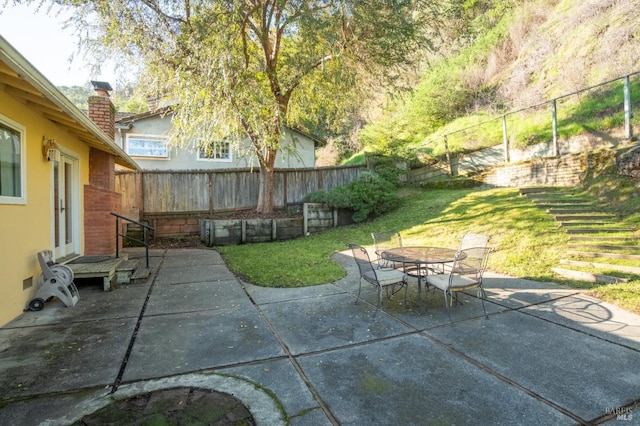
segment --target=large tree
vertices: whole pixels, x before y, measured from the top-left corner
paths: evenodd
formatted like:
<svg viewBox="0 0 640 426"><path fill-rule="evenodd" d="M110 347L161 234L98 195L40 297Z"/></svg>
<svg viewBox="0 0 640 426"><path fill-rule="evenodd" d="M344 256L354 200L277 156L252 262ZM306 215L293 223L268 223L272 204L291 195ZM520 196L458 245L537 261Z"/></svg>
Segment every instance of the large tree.
<svg viewBox="0 0 640 426"><path fill-rule="evenodd" d="M364 102L371 91L402 81L409 67L419 62L429 42L436 19L436 0L127 0L57 0L53 2L74 7L73 25L82 30L84 45L104 53L123 54L140 66L147 83L161 94L168 94L179 101L174 118L175 140L184 141L197 139L214 140L222 138L248 139L259 164L260 176L258 212L267 213L273 210L274 166L285 127L320 121L325 124L339 121L344 112L359 102Z"/></svg>

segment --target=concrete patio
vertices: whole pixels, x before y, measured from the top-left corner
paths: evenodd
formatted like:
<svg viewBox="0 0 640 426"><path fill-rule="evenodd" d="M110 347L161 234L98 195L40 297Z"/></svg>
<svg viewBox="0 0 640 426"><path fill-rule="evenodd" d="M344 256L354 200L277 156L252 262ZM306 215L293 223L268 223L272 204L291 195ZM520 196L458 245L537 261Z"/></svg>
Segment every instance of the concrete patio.
<svg viewBox="0 0 640 426"><path fill-rule="evenodd" d="M409 309L402 307L402 292L386 301L374 319L376 288L365 283L361 301L355 305L358 282L356 265L347 250L334 256L347 270L345 279L310 288L272 289L247 284L231 274L216 251L201 249L152 250L152 275L145 283L124 285L111 292L102 292L102 285L79 285L80 301L72 309L52 300L40 312L27 312L0 330L0 424L23 425L46 424L71 424L115 402L162 389L184 388L209 389L233 395L247 407L257 425L331 425L420 425L425 424L492 425L640 423L640 415L635 410L640 400L640 317L584 295L575 289L487 273L485 280L489 319L484 318L480 301L471 295L463 296L464 305L454 307L450 324L441 294L429 292L419 308L416 303L416 285L411 286ZM129 248L130 259L143 253Z"/></svg>

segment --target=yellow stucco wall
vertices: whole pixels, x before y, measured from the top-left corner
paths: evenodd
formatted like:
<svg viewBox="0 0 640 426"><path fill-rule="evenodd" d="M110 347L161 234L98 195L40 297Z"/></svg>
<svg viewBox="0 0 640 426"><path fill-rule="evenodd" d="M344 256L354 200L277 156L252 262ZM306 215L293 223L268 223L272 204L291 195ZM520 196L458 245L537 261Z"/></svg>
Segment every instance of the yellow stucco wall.
<svg viewBox="0 0 640 426"><path fill-rule="evenodd" d="M28 303L38 290L38 277L41 271L36 258L37 252L44 249L53 249L52 210L52 193L53 163L42 158L42 136L55 139L61 151L77 159L79 178L75 185L79 194L80 211L78 240L80 255L83 251L83 245L82 190L88 182L88 162L89 148L78 139L42 116L36 111L17 101L0 89L0 116L11 120L26 128L26 204L0 204L0 326L4 325L22 313ZM33 278L33 286L23 290L23 281Z"/></svg>

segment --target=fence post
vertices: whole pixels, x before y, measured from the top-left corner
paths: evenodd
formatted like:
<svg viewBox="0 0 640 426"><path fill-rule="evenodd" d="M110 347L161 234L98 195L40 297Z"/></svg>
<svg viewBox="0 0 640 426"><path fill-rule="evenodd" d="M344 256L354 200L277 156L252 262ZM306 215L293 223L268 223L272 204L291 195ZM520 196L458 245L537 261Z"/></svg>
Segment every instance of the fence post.
<svg viewBox="0 0 640 426"><path fill-rule="evenodd" d="M552 110L552 130L553 152L553 157L558 157L559 155L557 128L557 106L556 99L551 100Z"/></svg>
<svg viewBox="0 0 640 426"><path fill-rule="evenodd" d="M630 90L630 86L629 75L624 76L624 104L625 126L625 135L628 141L632 138L631 116L632 114L631 107Z"/></svg>
<svg viewBox="0 0 640 426"><path fill-rule="evenodd" d="M503 136L504 154L505 162L508 163L510 162L509 147L509 141L508 137L507 128L506 114L502 116L502 124Z"/></svg>
<svg viewBox="0 0 640 426"><path fill-rule="evenodd" d="M454 175L454 167L452 163L451 156L449 149L448 142L446 134L443 138L444 139L444 143L446 156L447 162L449 166L450 173L453 178Z"/></svg>
<svg viewBox="0 0 640 426"><path fill-rule="evenodd" d="M208 178L208 194L209 210L208 214L212 216L214 213L214 175L211 171L207 174Z"/></svg>

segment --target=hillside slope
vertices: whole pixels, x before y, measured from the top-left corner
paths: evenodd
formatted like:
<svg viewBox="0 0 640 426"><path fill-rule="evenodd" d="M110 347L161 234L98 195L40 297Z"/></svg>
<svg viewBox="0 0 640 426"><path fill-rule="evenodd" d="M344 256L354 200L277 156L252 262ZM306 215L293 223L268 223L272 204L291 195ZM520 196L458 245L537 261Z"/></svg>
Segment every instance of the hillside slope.
<svg viewBox="0 0 640 426"><path fill-rule="evenodd" d="M446 126L448 131L463 128L491 117L529 106L640 70L640 0L539 0L526 2L514 1L505 9L505 2L493 1L486 3L503 9L482 11L468 21L468 26L473 29L466 37L448 41L452 47L445 46L440 50L449 54L437 61L432 61L411 95L392 105L381 118L367 125L360 134L360 142L371 151L387 154L396 153L407 155L407 148L421 144Z"/></svg>
<svg viewBox="0 0 640 426"><path fill-rule="evenodd" d="M506 46L512 51L512 58L503 71L494 76L500 83L499 96L515 107L524 107L640 70L640 0L621 1L617 0L565 0L560 2L526 2L515 10L514 20L509 29L509 37L502 46L498 46L491 54L494 55Z"/></svg>

